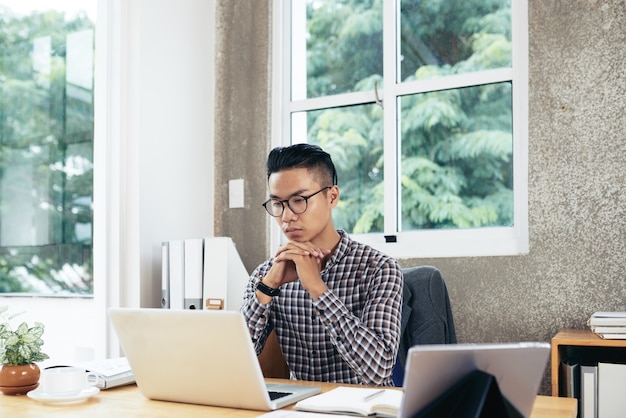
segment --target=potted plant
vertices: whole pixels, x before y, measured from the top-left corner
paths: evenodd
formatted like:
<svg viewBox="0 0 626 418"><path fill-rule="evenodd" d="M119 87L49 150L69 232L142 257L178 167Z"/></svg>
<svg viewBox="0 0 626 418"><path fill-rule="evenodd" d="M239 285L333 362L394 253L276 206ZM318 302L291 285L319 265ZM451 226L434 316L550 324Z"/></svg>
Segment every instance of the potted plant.
<svg viewBox="0 0 626 418"><path fill-rule="evenodd" d="M44 330L44 324L35 321L34 326L30 327L23 321L14 331L9 322L15 315L7 317L8 307L4 306L0 309L0 318L4 319L0 324L0 391L5 394L15 395L24 394L37 387L40 375L40 370L36 362L42 361L50 357L41 350L43 343L42 337Z"/></svg>

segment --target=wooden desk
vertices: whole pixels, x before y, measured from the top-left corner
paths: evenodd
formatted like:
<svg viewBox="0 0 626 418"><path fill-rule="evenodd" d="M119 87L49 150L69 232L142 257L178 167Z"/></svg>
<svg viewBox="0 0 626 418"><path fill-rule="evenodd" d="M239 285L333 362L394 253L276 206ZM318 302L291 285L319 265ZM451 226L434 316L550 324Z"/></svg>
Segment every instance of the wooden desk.
<svg viewBox="0 0 626 418"><path fill-rule="evenodd" d="M52 405L42 404L25 396L12 396L0 395L0 417L34 418L47 417L86 417L90 418L109 417L172 417L177 416L192 417L233 417L237 418L256 417L264 413L259 411L232 409L149 400L142 395L135 385L131 385L102 391L85 402L71 405ZM576 418L577 404L575 399L543 396L538 396L531 414L531 418ZM321 383L324 392L340 385L330 383ZM300 382L306 385L319 385L319 383ZM282 382L278 379L267 379L272 382Z"/></svg>

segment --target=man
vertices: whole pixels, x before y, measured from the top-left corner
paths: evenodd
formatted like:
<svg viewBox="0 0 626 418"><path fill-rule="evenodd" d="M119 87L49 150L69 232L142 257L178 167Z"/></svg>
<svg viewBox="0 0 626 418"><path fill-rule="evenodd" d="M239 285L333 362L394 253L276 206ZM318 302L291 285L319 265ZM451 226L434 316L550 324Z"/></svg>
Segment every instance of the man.
<svg viewBox="0 0 626 418"><path fill-rule="evenodd" d="M291 374L291 379L375 385L393 385L391 377L399 344L402 301L402 271L395 260L370 247L352 240L344 231L334 229L332 211L339 199L335 168L330 155L315 145L298 144L273 149L267 159L267 174L270 197L263 205L269 214L275 218L287 239L272 258L258 266L252 274L245 292L242 311L246 319L257 354L261 352L269 333L274 329Z"/></svg>

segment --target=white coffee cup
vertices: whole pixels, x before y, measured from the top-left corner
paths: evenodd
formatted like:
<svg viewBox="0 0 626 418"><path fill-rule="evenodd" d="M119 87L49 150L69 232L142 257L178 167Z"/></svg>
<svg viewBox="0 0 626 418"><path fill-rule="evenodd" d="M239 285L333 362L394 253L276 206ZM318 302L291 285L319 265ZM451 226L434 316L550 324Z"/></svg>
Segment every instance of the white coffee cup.
<svg viewBox="0 0 626 418"><path fill-rule="evenodd" d="M74 367L54 367L42 371L40 380L43 392L47 395L60 397L63 396L72 396L77 395L83 391L88 385L87 377L88 375L85 369Z"/></svg>

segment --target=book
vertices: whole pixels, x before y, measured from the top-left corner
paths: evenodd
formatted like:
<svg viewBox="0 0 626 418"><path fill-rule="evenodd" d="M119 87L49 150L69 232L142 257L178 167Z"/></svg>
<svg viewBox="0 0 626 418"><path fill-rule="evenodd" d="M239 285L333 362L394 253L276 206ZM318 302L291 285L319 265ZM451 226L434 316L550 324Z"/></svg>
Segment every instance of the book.
<svg viewBox="0 0 626 418"><path fill-rule="evenodd" d="M588 319L587 324L589 327L602 326L626 326L626 312L607 312L599 311L592 314L590 318Z"/></svg>
<svg viewBox="0 0 626 418"><path fill-rule="evenodd" d="M603 363L599 361L598 366L598 416L602 418L620 418L624 416L626 409L626 392L624 388L626 388L626 364Z"/></svg>
<svg viewBox="0 0 626 418"><path fill-rule="evenodd" d="M626 339L626 325L591 325L590 330L599 336L604 339ZM616 319L614 318L610 318L600 318L603 319Z"/></svg>
<svg viewBox="0 0 626 418"><path fill-rule="evenodd" d="M626 334L626 326L592 326L591 328L592 332L599 334Z"/></svg>
<svg viewBox="0 0 626 418"><path fill-rule="evenodd" d="M597 366L587 366L583 365L580 367L581 379L581 387L580 410L579 412L580 418L598 418L597 397L598 367Z"/></svg>
<svg viewBox="0 0 626 418"><path fill-rule="evenodd" d="M396 417L399 412L403 394L402 390L392 389L382 389L340 386L330 391L301 400L295 404L295 409L302 411L327 413L336 414L353 414L366 416L373 415L383 417Z"/></svg>
<svg viewBox="0 0 626 418"><path fill-rule="evenodd" d="M126 357L118 357L109 359L80 362L73 365L83 368L89 372L88 381L101 389L106 389L135 383L135 378Z"/></svg>
<svg viewBox="0 0 626 418"><path fill-rule="evenodd" d="M601 334L597 334L603 339L626 339L626 334L619 333L613 334L603 333L599 333Z"/></svg>

